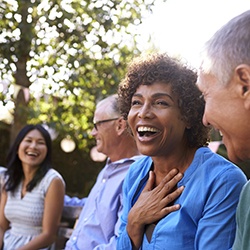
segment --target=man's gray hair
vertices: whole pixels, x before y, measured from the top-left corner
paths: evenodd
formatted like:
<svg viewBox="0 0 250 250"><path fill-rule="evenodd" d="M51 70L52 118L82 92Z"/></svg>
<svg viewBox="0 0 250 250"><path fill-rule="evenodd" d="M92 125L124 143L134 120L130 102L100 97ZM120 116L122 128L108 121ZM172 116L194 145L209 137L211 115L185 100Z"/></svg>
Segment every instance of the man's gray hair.
<svg viewBox="0 0 250 250"><path fill-rule="evenodd" d="M103 99L97 103L97 108L100 104L101 105L108 102L109 104L110 102L110 105L108 109L106 110L105 111L111 115L113 115L119 117L121 116L118 104L118 96L117 94L113 94Z"/></svg>
<svg viewBox="0 0 250 250"><path fill-rule="evenodd" d="M204 73L212 74L221 82L219 83L226 85L230 80L232 76L234 70L238 65L242 64L246 64L250 65L250 9L232 19L218 30L209 41L207 41L204 47L202 54L202 58L203 62L201 68Z"/></svg>

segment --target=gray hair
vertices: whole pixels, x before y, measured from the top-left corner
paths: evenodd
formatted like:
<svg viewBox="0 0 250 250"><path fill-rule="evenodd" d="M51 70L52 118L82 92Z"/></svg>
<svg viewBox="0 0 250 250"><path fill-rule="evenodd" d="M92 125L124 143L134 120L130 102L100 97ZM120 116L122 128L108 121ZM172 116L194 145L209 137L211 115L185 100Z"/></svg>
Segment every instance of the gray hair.
<svg viewBox="0 0 250 250"><path fill-rule="evenodd" d="M214 75L220 82L222 84L226 85L230 80L232 76L234 70L238 65L242 64L246 64L250 65L250 9L232 19L218 30L209 41L207 41L204 47L202 54L202 58L203 62L201 68L204 73Z"/></svg>
<svg viewBox="0 0 250 250"><path fill-rule="evenodd" d="M118 104L118 96L117 94L113 94L109 96L104 99L102 99L102 100L98 102L96 107L97 107L104 104L109 104L107 109L105 111L107 114L119 117L121 116Z"/></svg>

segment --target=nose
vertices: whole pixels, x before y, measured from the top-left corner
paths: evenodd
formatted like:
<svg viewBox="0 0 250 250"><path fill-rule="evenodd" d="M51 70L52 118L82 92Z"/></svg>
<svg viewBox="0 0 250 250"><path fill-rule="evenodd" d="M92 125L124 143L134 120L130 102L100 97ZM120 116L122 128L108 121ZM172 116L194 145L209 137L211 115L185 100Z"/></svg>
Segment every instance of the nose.
<svg viewBox="0 0 250 250"><path fill-rule="evenodd" d="M210 124L207 119L206 113L205 110L203 116L202 121L204 125L204 126L209 127L210 125Z"/></svg>
<svg viewBox="0 0 250 250"><path fill-rule="evenodd" d="M33 140L32 140L29 146L31 148L36 148L37 144L37 142Z"/></svg>
<svg viewBox="0 0 250 250"><path fill-rule="evenodd" d="M150 105L149 104L145 104L141 106L141 108L138 113L138 117L143 119L152 117L152 109Z"/></svg>
<svg viewBox="0 0 250 250"><path fill-rule="evenodd" d="M96 131L95 126L91 131L90 134L94 137L97 133L97 129Z"/></svg>

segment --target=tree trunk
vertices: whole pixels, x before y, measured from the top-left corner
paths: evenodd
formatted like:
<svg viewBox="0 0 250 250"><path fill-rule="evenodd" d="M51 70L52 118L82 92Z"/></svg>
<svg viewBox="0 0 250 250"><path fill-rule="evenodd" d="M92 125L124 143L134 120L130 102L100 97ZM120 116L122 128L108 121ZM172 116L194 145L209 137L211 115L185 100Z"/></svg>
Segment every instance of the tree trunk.
<svg viewBox="0 0 250 250"><path fill-rule="evenodd" d="M27 88L21 88L18 93L16 98L15 103L14 118L13 123L11 127L11 138L10 136L11 144L12 144L18 133L22 128L24 126L27 124L28 116L28 111L27 107L29 100L29 95L28 97L29 89Z"/></svg>

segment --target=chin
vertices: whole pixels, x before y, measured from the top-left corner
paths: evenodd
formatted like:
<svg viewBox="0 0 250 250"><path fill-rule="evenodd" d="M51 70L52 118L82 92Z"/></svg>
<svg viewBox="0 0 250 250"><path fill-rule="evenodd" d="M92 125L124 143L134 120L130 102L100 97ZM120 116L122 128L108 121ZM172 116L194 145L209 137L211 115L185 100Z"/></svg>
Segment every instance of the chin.
<svg viewBox="0 0 250 250"><path fill-rule="evenodd" d="M151 156L151 151L144 147L141 147L137 145L138 150L141 154L149 156Z"/></svg>
<svg viewBox="0 0 250 250"><path fill-rule="evenodd" d="M242 161L247 160L243 158L245 157L243 157L233 151L229 150L227 150L227 154L230 161L236 164L239 163L244 162Z"/></svg>
<svg viewBox="0 0 250 250"><path fill-rule="evenodd" d="M97 146L96 145L96 149L98 152L102 152L101 147Z"/></svg>
<svg viewBox="0 0 250 250"><path fill-rule="evenodd" d="M235 139L234 143L230 143L225 144L227 151L228 159L229 157L230 161L234 162L235 164L240 163L245 161L250 160L250 148L246 143L242 143L242 141L236 141Z"/></svg>

